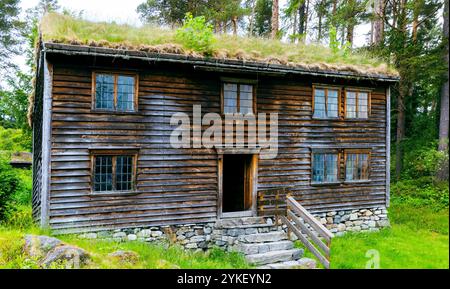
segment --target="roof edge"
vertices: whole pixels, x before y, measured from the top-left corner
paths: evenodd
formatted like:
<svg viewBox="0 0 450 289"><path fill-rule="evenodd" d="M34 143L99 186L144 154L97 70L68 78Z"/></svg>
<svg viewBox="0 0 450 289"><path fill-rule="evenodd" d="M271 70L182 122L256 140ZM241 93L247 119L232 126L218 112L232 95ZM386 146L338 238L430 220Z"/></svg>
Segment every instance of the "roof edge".
<svg viewBox="0 0 450 289"><path fill-rule="evenodd" d="M137 59L158 62L172 62L190 64L199 67L207 67L210 69L230 69L236 71L260 73L297 74L352 79L361 79L382 82L398 82L400 78L396 76L372 73L360 73L352 71L344 71L321 69L317 68L313 69L297 66L292 66L234 59L224 59L209 57L203 57L180 54L151 52L91 46L44 42L43 45L43 50L47 53L70 55L101 56L128 59Z"/></svg>

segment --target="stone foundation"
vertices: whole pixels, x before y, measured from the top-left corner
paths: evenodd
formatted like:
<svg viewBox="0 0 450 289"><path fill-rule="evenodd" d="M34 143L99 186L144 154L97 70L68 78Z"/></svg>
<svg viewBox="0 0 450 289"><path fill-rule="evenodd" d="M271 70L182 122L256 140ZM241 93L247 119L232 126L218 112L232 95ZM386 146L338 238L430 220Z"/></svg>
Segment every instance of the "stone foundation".
<svg viewBox="0 0 450 289"><path fill-rule="evenodd" d="M256 227L246 228L235 227L229 228L218 227L216 223L195 224L164 226L156 226L144 228L122 229L111 231L103 231L95 233L87 233L79 235L80 238L94 239L98 238L119 241L167 242L180 244L187 249L206 250L214 246L219 247L225 250L230 250L234 246L239 244L241 239L248 235L280 230L287 230L286 226L274 226L274 218L265 218L265 225ZM389 221L387 217L387 210L383 207L354 210L334 211L323 213L313 215L333 233L337 236L341 235L349 231L361 232L376 231L380 228L389 226ZM294 240L296 235L291 235Z"/></svg>
<svg viewBox="0 0 450 289"><path fill-rule="evenodd" d="M334 211L328 212L326 213L314 214L317 219L323 224L333 233L337 236L344 234L344 232L350 231L359 232L376 231L380 228L391 226L387 215L387 209L384 207L378 207L376 208L362 209L356 210Z"/></svg>

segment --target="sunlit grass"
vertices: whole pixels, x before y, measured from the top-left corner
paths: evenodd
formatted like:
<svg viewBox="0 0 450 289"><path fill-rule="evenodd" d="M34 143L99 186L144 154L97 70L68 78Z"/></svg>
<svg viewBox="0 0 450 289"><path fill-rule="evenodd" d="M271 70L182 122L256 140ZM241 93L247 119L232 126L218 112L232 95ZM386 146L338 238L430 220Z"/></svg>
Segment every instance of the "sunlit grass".
<svg viewBox="0 0 450 289"><path fill-rule="evenodd" d="M261 38L236 36L221 34L216 36L216 40L213 45L213 56L221 58L233 58L283 64L297 66L302 66L313 69L318 68L351 71L365 73L380 73L396 75L395 71L380 60L362 52L346 53L334 53L327 47L318 44L314 45L296 44ZM128 25L111 22L92 22L54 13L49 13L43 19L40 26L44 41L48 41L97 46L143 50L148 50L149 46L156 51L199 55L199 54L186 48L176 39L174 30L152 26L135 27Z"/></svg>

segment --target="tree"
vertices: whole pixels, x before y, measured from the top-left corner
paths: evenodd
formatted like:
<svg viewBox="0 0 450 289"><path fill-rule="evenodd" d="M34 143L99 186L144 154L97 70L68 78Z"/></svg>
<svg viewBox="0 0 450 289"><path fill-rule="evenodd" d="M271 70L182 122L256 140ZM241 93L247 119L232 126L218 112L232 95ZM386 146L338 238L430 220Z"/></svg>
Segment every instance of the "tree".
<svg viewBox="0 0 450 289"><path fill-rule="evenodd" d="M155 23L161 25L168 25L173 26L181 24L187 12L191 12L195 16L199 16L199 11L204 8L203 1L199 0L185 0L181 1L177 0L148 0L142 3L137 7L137 11L142 21L148 23Z"/></svg>
<svg viewBox="0 0 450 289"><path fill-rule="evenodd" d="M443 18L444 18L443 27L443 31L444 57L444 61L446 68L443 76L444 80L441 90L440 111L439 134L439 150L441 151L448 150L448 143L449 139L448 135L449 131L449 82L448 78L449 58L449 1L445 0Z"/></svg>
<svg viewBox="0 0 450 289"><path fill-rule="evenodd" d="M7 82L10 89L0 92L0 124L5 127L13 128L17 128L25 130L29 129L27 121L28 97L32 90L31 81L31 76L18 70L15 76L11 77L7 77Z"/></svg>
<svg viewBox="0 0 450 289"><path fill-rule="evenodd" d="M19 15L20 11L19 6L19 0L0 0L0 68L2 72L14 66L11 61L12 57L11 56L18 53L19 49L20 39L19 40L20 29L23 24L19 19Z"/></svg>
<svg viewBox="0 0 450 289"><path fill-rule="evenodd" d="M440 43L436 43L437 19L437 12L441 5L440 1L434 0L425 1L396 0L387 2L386 9L391 13L385 13L384 20L387 30L385 34L386 47L380 48L386 59L391 60L399 73L400 79L395 96L395 102L396 110L394 115L396 122L395 147L395 169L396 179L400 178L403 168L404 141L407 134L408 125L417 113L417 99L422 96L416 95L418 85L423 79L427 79L428 90L430 90L430 85L436 79L440 79L442 71L442 63L438 47Z"/></svg>
<svg viewBox="0 0 450 289"><path fill-rule="evenodd" d="M277 37L279 29L279 1L277 0L273 0L272 5L272 9L271 28L271 38L274 39Z"/></svg>
<svg viewBox="0 0 450 289"><path fill-rule="evenodd" d="M259 36L268 36L271 34L272 12L272 0L257 0L255 7L255 14L253 27L252 34Z"/></svg>

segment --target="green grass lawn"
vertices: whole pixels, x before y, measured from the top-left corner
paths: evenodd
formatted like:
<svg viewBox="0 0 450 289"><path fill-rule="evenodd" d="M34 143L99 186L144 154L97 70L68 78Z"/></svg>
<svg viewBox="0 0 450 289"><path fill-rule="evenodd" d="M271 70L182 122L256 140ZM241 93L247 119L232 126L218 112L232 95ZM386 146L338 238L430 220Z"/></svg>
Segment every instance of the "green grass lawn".
<svg viewBox="0 0 450 289"><path fill-rule="evenodd" d="M367 251L373 249L379 251L379 268L449 268L449 238L448 234L449 218L449 213L447 209L436 211L428 207L412 207L394 202L389 210L389 215L392 227L387 229L372 233L355 233L349 234L333 239L332 245L331 258L332 268L366 268L366 264L371 258L366 256Z"/></svg>
<svg viewBox="0 0 450 289"><path fill-rule="evenodd" d="M59 236L60 239L67 243L79 246L91 253L92 261L86 268L151 268L168 269L172 268L193 269L236 268L249 268L243 257L239 254L225 252L219 249L213 249L206 253L201 252L185 251L179 246L169 246L166 244L151 244L143 242L124 242L122 243L110 241L79 239L73 236ZM24 242L23 240L24 232L20 230L8 229L0 227L0 268L38 268L38 264L34 260L29 260L22 250ZM115 259L108 257L108 254L118 250L130 250L136 252L139 256L138 262L133 264L127 263L122 263ZM50 234L37 229L31 229L26 233L41 234Z"/></svg>

